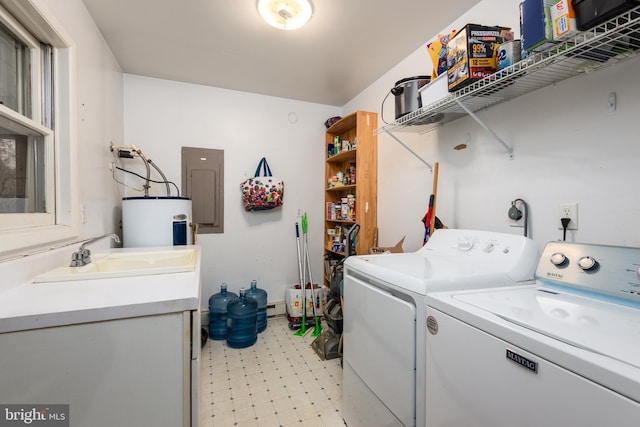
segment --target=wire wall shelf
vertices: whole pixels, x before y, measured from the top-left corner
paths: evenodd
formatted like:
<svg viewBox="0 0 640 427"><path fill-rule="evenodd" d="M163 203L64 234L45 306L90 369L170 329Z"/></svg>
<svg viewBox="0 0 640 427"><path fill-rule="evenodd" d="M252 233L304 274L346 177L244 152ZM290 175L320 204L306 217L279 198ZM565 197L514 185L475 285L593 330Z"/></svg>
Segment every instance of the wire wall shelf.
<svg viewBox="0 0 640 427"><path fill-rule="evenodd" d="M496 104L513 99L571 77L611 65L635 56L640 52L640 7L636 7L602 24L557 44L550 49L530 55L525 59L450 94L439 100L403 116L397 120L375 130L376 134L386 133L397 139L392 133L397 131L424 133L444 124L469 115L497 138L512 157L513 149L498 137L473 113Z"/></svg>

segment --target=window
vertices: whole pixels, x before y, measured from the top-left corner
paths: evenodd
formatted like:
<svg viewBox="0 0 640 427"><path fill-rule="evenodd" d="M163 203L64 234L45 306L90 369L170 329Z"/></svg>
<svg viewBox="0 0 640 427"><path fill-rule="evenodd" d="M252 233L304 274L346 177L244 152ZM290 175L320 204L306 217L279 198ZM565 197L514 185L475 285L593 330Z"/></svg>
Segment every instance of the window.
<svg viewBox="0 0 640 427"><path fill-rule="evenodd" d="M30 98L32 81L30 72L31 68L31 53L29 47L19 39L4 25L0 25L0 104L5 105L15 111L27 117L32 117L32 104Z"/></svg>
<svg viewBox="0 0 640 427"><path fill-rule="evenodd" d="M77 233L71 213L74 204L71 192L71 162L72 154L70 110L71 64L70 41L64 39L62 30L51 26L54 21L42 14L33 3L16 0L2 0L0 6L0 257L24 249L72 237ZM29 23L25 27L21 22Z"/></svg>
<svg viewBox="0 0 640 427"><path fill-rule="evenodd" d="M22 133L12 133L0 125L0 213L46 213L46 207L44 145L44 138L40 135L26 135Z"/></svg>
<svg viewBox="0 0 640 427"><path fill-rule="evenodd" d="M41 100L51 100L53 87L45 76L52 76L52 61L44 59L44 55L50 54L50 50L32 36L15 20L5 13L0 24L0 218L0 230L4 230L37 225L55 225L55 205L53 201L53 187L47 184L54 182L55 170L48 165L52 158L54 141L51 123L45 123L46 112L52 109Z"/></svg>

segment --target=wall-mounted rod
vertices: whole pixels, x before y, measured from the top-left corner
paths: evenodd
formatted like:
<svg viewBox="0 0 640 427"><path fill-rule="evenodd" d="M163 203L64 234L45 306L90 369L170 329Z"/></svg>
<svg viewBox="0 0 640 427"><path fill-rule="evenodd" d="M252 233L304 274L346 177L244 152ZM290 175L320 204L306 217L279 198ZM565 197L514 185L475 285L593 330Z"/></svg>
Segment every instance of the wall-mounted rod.
<svg viewBox="0 0 640 427"><path fill-rule="evenodd" d="M513 158L513 148L510 146L503 140L491 129L473 112L464 105L460 100L456 98L455 100L458 105L471 117L482 127L494 137L508 152L510 158Z"/></svg>
<svg viewBox="0 0 640 427"><path fill-rule="evenodd" d="M384 131L412 154L422 163L426 165L430 170L432 173L433 171L433 167L427 162L423 159L409 147L394 135L394 134L387 130Z"/></svg>

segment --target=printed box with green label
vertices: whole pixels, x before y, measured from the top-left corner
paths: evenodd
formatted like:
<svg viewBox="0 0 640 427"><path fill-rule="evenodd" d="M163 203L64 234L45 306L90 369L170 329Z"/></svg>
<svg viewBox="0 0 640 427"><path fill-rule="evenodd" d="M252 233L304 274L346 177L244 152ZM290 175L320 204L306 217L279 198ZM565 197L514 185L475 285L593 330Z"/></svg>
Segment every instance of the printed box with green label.
<svg viewBox="0 0 640 427"><path fill-rule="evenodd" d="M506 41L513 40L514 35L510 28L495 26L485 26L473 24L468 24L447 43L447 62L448 88L449 92L454 92L495 72L496 68L495 51L500 44Z"/></svg>

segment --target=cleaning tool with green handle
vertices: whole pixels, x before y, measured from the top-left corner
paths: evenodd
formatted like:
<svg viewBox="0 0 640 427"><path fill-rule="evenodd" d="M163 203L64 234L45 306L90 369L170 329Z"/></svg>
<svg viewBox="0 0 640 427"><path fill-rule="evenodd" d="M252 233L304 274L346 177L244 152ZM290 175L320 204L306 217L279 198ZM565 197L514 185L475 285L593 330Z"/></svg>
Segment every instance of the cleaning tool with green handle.
<svg viewBox="0 0 640 427"><path fill-rule="evenodd" d="M306 324L306 285L304 282L300 244L299 224L297 222L295 223L296 233L297 253L298 261L299 279L302 292L302 301L303 305L302 310L302 320L300 329L293 334L296 336L303 336L307 333Z"/></svg>
<svg viewBox="0 0 640 427"><path fill-rule="evenodd" d="M317 301L314 294L314 282L312 276L311 264L310 259L308 247L307 222L307 214L305 213L302 218L302 225L304 241L304 248L306 264L308 266L309 278L311 285L311 290L313 309L314 320L315 326L313 331L311 335L315 337L319 335L322 331L322 329L317 312L318 308L316 304Z"/></svg>

